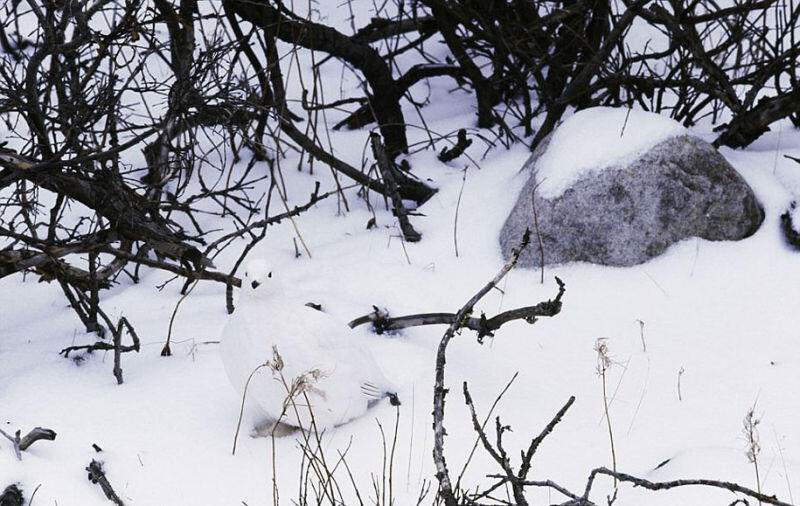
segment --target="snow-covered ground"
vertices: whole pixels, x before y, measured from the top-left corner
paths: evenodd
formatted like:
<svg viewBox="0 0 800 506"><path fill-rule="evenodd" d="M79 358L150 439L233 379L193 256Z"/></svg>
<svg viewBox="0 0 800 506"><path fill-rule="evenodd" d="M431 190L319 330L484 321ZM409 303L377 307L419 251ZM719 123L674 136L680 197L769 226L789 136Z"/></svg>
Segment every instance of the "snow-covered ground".
<svg viewBox="0 0 800 506"><path fill-rule="evenodd" d="M779 230L779 216L800 192L800 166L782 155L800 156L800 133L785 122L745 150L721 150L753 188L767 215L757 234L740 242L683 241L644 265L624 269L581 264L546 269L546 283L539 284L539 271L516 269L478 306L488 314L549 299L557 293L554 275L566 282L562 314L533 324L510 323L482 345L466 330L449 347L446 456L456 478L476 441L460 387L467 380L481 418L515 372L520 374L494 412L514 428L504 444L514 459L572 394L577 402L537 452L529 478L551 480L580 492L591 468L612 463L595 343L604 337L614 363L608 372L610 415L619 470L653 480L700 477L732 481L757 489L753 464L747 460L742 420L752 407L760 421L759 488L792 503L800 491L800 253L787 247ZM202 282L182 304L173 329L172 358L159 356L181 285L174 281L158 292L155 287L171 277L166 273L143 269L142 282L134 286L125 277L102 297L104 310L113 317L127 316L144 342L141 353L123 355L124 385L115 385L111 354L96 353L76 362L57 353L67 345L92 343L56 285L18 276L0 279L0 428L7 432L48 426L59 434L55 442L38 442L17 461L8 442L0 437L0 487L17 481L39 505L108 505L99 488L87 480L84 468L92 459L104 460L109 480L128 505L272 505L272 442L242 435L235 455L230 455L241 401L222 370L217 343L226 320L224 285ZM372 214L351 189L347 194L351 210L346 214L332 197L294 220L312 255L295 258L295 230L288 220L271 228L252 254L279 266L286 289L346 322L380 305L395 315L439 311L454 312L503 265L496 236L526 177L518 171L529 155L524 145L493 149L483 158L484 147L477 141L469 151L479 167L460 159L443 165L430 150L409 157L415 173L440 189L411 221L424 238L417 244L402 243L395 219L375 197L378 227L366 229ZM433 480L431 417L435 352L444 327L413 328L392 336L376 336L359 327L387 376L398 386L401 400L392 482L397 505L414 504L425 480ZM396 410L385 401L360 419L325 433L323 443L332 462L344 451L364 503L373 503L372 477L384 474L380 425L392 440ZM432 130L444 133L475 123L472 97L448 92L446 83L436 88L425 116ZM623 485L617 505L731 504L731 493L699 488L650 493ZM282 504L291 504L297 495L301 458L296 436L275 441L276 473ZM318 180L324 190L334 187L329 173L319 164L314 175L295 171L296 157L283 161L290 202L302 203ZM332 132L338 155L357 164L365 145L366 131ZM473 490L497 466L479 449L460 483ZM348 504L356 504L353 485L341 465L336 475ZM563 500L554 492L530 491L531 503L550 504ZM225 271L240 253L231 248L214 261ZM613 487L608 479L597 485L594 498L601 503ZM331 69L330 97L339 86L338 70ZM410 128L411 142L426 140L424 132ZM405 112L410 122L417 116L410 106ZM693 132L713 138L709 128Z"/></svg>

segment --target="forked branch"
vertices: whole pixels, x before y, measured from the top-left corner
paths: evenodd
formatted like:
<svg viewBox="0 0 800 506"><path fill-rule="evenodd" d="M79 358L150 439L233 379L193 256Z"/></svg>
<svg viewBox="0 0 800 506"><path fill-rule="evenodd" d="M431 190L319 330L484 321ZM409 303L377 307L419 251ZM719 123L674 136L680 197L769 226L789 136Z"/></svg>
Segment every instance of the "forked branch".
<svg viewBox="0 0 800 506"><path fill-rule="evenodd" d="M435 377L433 411L433 419L434 441L433 456L436 469L436 477L439 483L439 495L444 502L445 506L458 506L458 501L448 471L444 454L444 436L446 432L444 425L444 419L445 397L449 390L445 388L445 371L447 346L454 336L464 327L465 321L473 311L474 307L489 291L495 287L516 264L521 253L530 243L530 231L526 229L519 247L512 251L511 258L494 277L471 298L467 302L458 312L441 339L437 352L435 366Z"/></svg>

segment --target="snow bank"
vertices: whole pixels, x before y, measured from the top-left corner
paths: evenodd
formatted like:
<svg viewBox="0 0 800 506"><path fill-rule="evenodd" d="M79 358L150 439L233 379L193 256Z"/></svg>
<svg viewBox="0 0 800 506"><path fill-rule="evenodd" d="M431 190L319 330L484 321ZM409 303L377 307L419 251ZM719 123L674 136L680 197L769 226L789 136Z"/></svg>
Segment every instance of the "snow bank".
<svg viewBox="0 0 800 506"><path fill-rule="evenodd" d="M556 198L583 176L609 167L622 165L635 159L657 144L671 137L687 134L688 130L677 122L661 115L638 110L606 107L596 107L579 111L562 123L553 134L546 152L541 156L536 165L541 183L539 187L540 195L545 198Z"/></svg>

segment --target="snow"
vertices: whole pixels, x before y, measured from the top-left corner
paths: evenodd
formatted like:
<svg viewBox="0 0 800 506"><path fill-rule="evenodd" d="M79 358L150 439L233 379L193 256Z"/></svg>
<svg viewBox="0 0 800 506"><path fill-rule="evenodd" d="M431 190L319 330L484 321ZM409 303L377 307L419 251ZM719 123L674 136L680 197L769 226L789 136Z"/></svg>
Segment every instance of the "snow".
<svg viewBox="0 0 800 506"><path fill-rule="evenodd" d="M711 477L757 487L742 432L742 419L753 406L760 420L760 489L787 501L800 493L800 347L796 346L800 327L800 256L784 243L778 219L800 192L800 170L782 154L800 156L800 133L786 122L746 150L720 150L753 188L765 209L766 219L755 235L738 242L683 241L644 265L622 269L575 263L545 270L546 283L539 284L539 271L516 269L475 308L490 316L507 309L535 304L556 295L555 275L566 282L563 312L554 318L507 324L482 346L466 331L451 342L447 363L446 457L455 478L466 462L476 438L460 390L467 381L481 419L515 372L520 374L493 413L515 429L504 437L512 463L572 394L577 400L536 453L531 479L548 479L581 492L591 468L612 465L594 343L605 337L613 362L608 372L609 409L619 470L653 480ZM235 456L231 452L241 398L227 379L219 354L219 342L226 318L224 285L202 282L182 304L173 326L172 357L160 357L172 312L181 295L179 280L158 289L172 274L142 268L139 285L125 277L102 297L103 308L113 318L126 315L143 341L142 352L123 354L124 385L115 385L110 353L97 352L77 361L57 355L66 345L92 343L54 283L38 283L35 275L0 278L0 428L9 433L41 426L57 431L57 440L37 442L17 461L8 442L0 437L0 487L17 481L36 505L108 505L98 486L87 481L84 469L92 459L103 460L110 482L128 505L271 504L273 472L284 504L294 504L303 460L297 437L251 439L243 429ZM423 312L454 312L503 266L497 235L527 176L518 171L530 154L524 146L497 147L481 158L486 147L477 139L468 153L481 167L458 159L444 166L431 149L408 155L416 173L440 189L411 219L424 238L418 244L402 243L394 216L372 195L377 227L365 228L373 214L354 189L345 191L351 210L345 214L333 196L294 220L313 256L294 257L295 228L288 220L270 228L250 258L265 258L280 269L289 296L318 303L337 320L346 321L370 312L373 304L399 315ZM365 503L375 503L372 476L383 477L382 429L392 441L396 413L400 413L393 473L395 505L415 504L424 480L433 480L431 417L435 352L444 327L419 327L389 336L375 336L363 327L356 329L404 402L397 412L386 400L355 421L326 432L321 440L331 463L343 453ZM609 166L683 130L663 117L631 110L621 139L626 110L592 109L573 114L554 135L555 159L541 161L548 176L542 189L552 192L590 167ZM445 134L474 123L474 97L457 90L448 94L449 81L433 81L431 107L424 109L430 130ZM697 487L657 492L622 486L616 505L730 504L735 498L727 492ZM289 204L304 203L317 180L323 192L335 187L329 172L319 164L314 175L298 170L298 155L289 150L283 172ZM338 155L355 165L361 160L367 129L330 133ZM461 480L469 488L486 483L486 475L500 470L479 448ZM322 69L326 97L338 97L341 70L333 64ZM356 504L354 487L340 465L337 475L346 504ZM244 245L232 246L213 261L223 271L231 267ZM554 504L564 499L554 492L530 490L530 503ZM611 481L598 479L593 497L599 505L613 489ZM411 145L428 141L422 128L408 128ZM347 9L331 10L339 26L346 27ZM406 101L404 113L411 123L418 117ZM345 91L356 93L360 83L352 79ZM298 63L308 68L310 57L301 54ZM356 12L367 23L369 8ZM249 160L245 157L235 168L242 171ZM264 162L252 170L267 172Z"/></svg>
<svg viewBox="0 0 800 506"><path fill-rule="evenodd" d="M735 480L755 486L741 431L742 418L754 403L762 422L762 489L786 499L800 478L800 398L795 394L800 356L796 343L800 319L800 276L797 253L784 246L777 219L793 197L772 171L773 152L723 151L764 202L767 217L760 231L744 241L716 243L690 238L644 266L623 269L577 264L546 270L546 284L539 285L539 272L517 270L478 307L488 314L545 300L555 294L555 274L567 283L562 315L530 325L519 322L505 326L482 347L467 331L453 342L448 354L447 458L456 473L466 460L474 438L460 392L462 381L468 381L481 418L515 371L521 374L495 411L516 431L507 435L507 448L521 448L572 394L578 401L536 454L534 478L551 479L580 490L590 469L611 463L593 342L606 336L614 362L608 374L613 398L610 405L619 469L655 480L695 477ZM180 287L174 282L158 293L154 287L170 276L145 270L142 284L121 283L104 298L105 307L113 316L127 315L144 341L142 353L123 355L126 384L115 386L110 355L98 352L78 365L56 354L64 345L91 342L55 286L15 276L0 280L0 363L0 421L5 431L43 426L58 431L57 441L36 443L17 463L8 444L0 440L0 477L4 482L19 481L29 494L40 483L36 504L107 505L99 489L86 480L83 469L93 457L105 461L110 481L129 504L271 504L271 441L241 436L235 457L230 452L241 399L227 381L215 344L226 321L223 285L201 283L183 304L175 324L172 358L158 356ZM378 228L365 230L370 212L350 193L351 213L338 216L336 202L328 199L296 221L314 256L295 259L289 222L273 228L252 254L279 265L291 294L320 304L342 322L369 312L373 303L397 315L431 311L455 311L503 264L495 238L514 200L508 188L519 188L525 180L517 171L529 154L519 145L510 151L494 150L478 169L469 168L459 211L458 258L453 250L453 220L463 173L433 162L435 155L425 151L411 158L441 189L413 222L424 235L420 244L401 244L392 214L378 207ZM414 503L423 479L432 477L430 421L434 356L443 328L426 327L387 337L369 336L369 348L389 377L398 384L402 400L394 474L397 504ZM386 401L361 418L327 433L324 444L332 457L349 446L348 461L364 496L370 496L370 472L380 476L382 464L379 422L393 434L394 410ZM697 488L659 493L624 487L617 504L730 503L730 494ZM295 437L277 440L278 481L287 505L296 489L300 458ZM479 450L463 480L475 484L496 468ZM285 173L292 197L302 199L315 178L292 170ZM530 493L532 502L550 499L542 491ZM610 490L610 482L601 482L596 497ZM228 267L234 251L216 263ZM644 352L638 320L644 321ZM96 455L92 442L105 450Z"/></svg>
<svg viewBox="0 0 800 506"><path fill-rule="evenodd" d="M665 116L640 110L608 107L593 107L576 112L561 123L553 133L546 151L536 162L539 185L538 190L542 197L550 199L557 198L576 181L593 172L616 166L624 166L659 143L673 137L687 134L688 130L679 123Z"/></svg>

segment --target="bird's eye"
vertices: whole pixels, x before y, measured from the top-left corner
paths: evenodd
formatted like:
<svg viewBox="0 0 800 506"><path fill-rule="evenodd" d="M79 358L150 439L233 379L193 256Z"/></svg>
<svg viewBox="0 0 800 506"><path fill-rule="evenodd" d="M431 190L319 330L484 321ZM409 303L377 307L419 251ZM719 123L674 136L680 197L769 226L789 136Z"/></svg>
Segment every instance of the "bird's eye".
<svg viewBox="0 0 800 506"><path fill-rule="evenodd" d="M268 278L271 278L272 276L272 272L269 272L268 274Z"/></svg>

